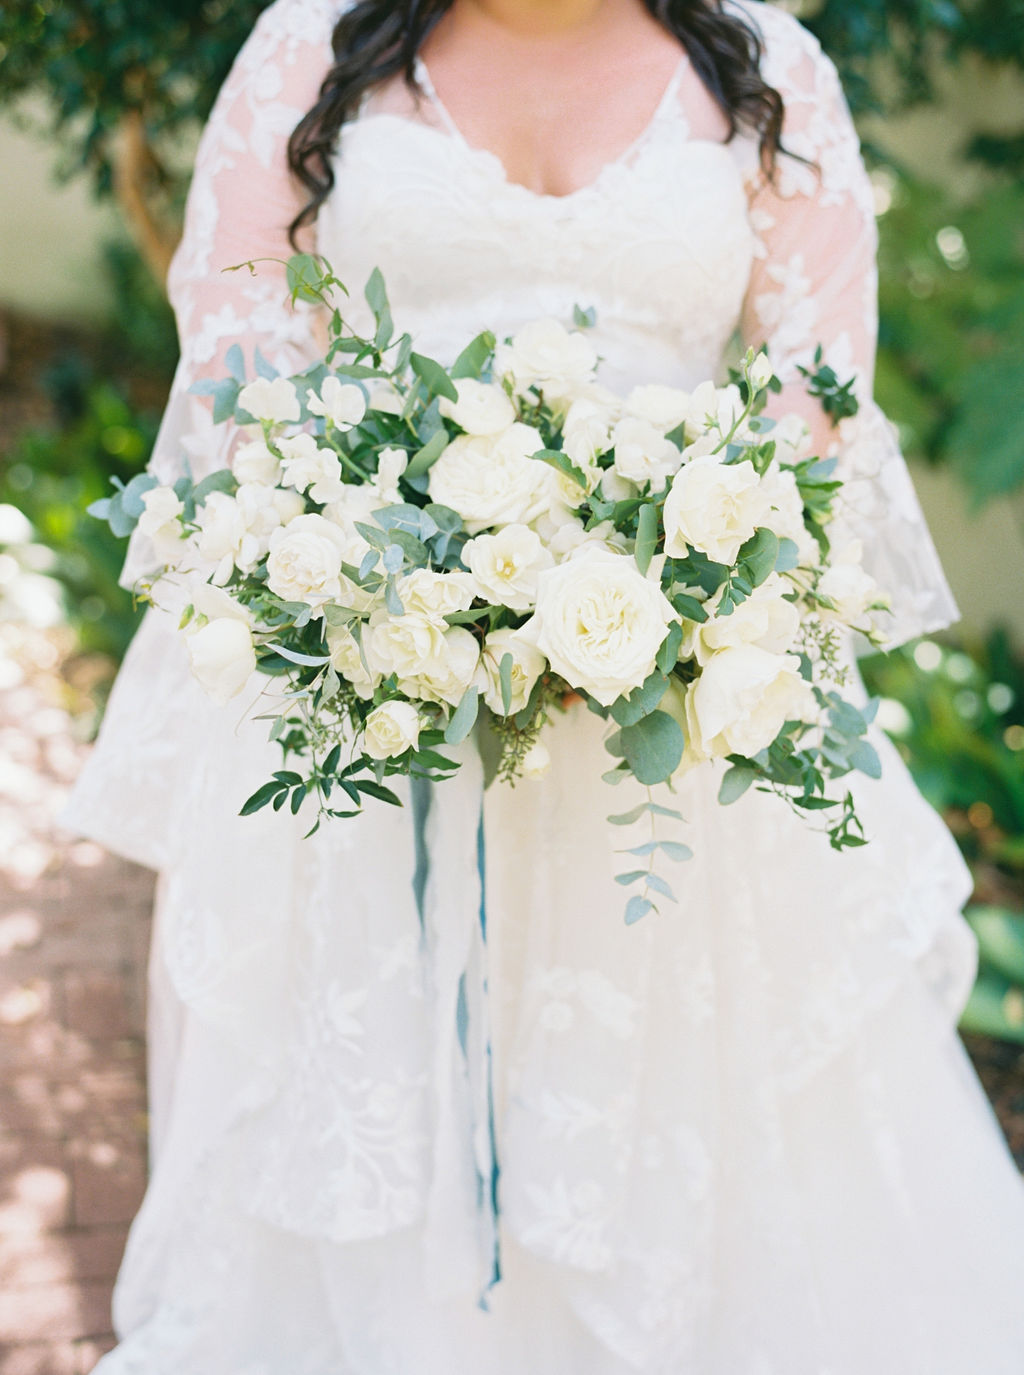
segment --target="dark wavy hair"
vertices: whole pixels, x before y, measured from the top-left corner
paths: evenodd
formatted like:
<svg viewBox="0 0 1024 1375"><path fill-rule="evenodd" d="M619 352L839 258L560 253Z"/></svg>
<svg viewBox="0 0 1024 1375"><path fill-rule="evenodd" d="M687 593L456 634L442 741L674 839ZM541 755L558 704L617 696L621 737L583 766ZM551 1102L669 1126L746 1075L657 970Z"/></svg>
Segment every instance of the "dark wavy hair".
<svg viewBox="0 0 1024 1375"><path fill-rule="evenodd" d="M310 195L307 203L289 228L293 244L298 230L313 221L334 184L332 160L342 125L353 114L366 90L400 72L415 89L415 59L425 38L452 5L452 0L359 0L336 23L332 42L335 61L322 84L318 100L296 127L288 143L289 168ZM724 11L722 0L644 0L648 11L684 46L691 63L728 120L730 140L743 128L759 134L762 169L771 177L779 149L784 106L780 94L763 80L760 71L762 44L758 33L741 17Z"/></svg>

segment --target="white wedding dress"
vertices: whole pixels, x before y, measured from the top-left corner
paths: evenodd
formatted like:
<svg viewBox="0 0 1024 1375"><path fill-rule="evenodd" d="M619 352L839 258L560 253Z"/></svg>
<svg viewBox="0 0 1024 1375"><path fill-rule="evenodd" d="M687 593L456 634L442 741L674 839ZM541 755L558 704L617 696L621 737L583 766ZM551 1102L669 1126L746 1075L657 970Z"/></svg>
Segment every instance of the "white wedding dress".
<svg viewBox="0 0 1024 1375"><path fill-rule="evenodd" d="M670 875L681 901L626 928L617 851L637 841L605 818L631 806L630 785L607 787L601 722L577 705L548 734L554 765L545 779L483 793L472 749L459 776L419 802L420 844L412 810L378 806L303 841L306 818L235 813L280 757L247 713L259 690L218 709L191 680L169 618L150 612L117 682L101 737L65 820L160 873L151 1001L152 1182L131 1235L114 1305L122 1344L99 1364L103 1375L1016 1375L1024 1369L1024 1191L953 1029L974 972L974 945L959 912L971 885L954 843L882 736L884 780L853 782L870 845L838 855L773 798L751 793L729 810L717 806L714 769L689 774L678 792L695 858ZM778 188L758 190L755 141L719 145L691 138L677 75L643 134L590 185L558 199L511 184L495 156L467 145L429 89L413 113L371 99L342 135L335 189L318 223L318 245L352 288L351 320L366 322L359 290L374 265L384 270L396 319L424 351L447 361L475 333L594 305L606 380L693 385L718 369L731 334L767 341L786 379L821 339L840 374L857 368L865 405L842 442L849 525L893 599L896 640L945 625L956 615L890 430L868 400L875 324L871 194L833 69L795 20L754 0L733 0L765 33L765 74L787 101L786 145L819 167L784 158ZM328 0L278 0L262 16L223 92L201 146L185 238L171 277L184 355L153 466L163 477L222 466L231 437L186 390L237 337L291 371L316 347L316 317L286 307L280 266L220 275L245 258L288 256L283 229L298 205L284 165L284 141L323 79L337 6ZM126 577L147 569L146 548L134 544Z"/></svg>

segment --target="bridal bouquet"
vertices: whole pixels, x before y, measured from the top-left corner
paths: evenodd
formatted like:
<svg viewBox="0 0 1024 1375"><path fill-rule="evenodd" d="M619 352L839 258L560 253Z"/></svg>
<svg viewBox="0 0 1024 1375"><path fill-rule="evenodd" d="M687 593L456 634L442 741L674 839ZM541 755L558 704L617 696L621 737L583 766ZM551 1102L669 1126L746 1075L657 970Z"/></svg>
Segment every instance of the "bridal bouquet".
<svg viewBox="0 0 1024 1375"><path fill-rule="evenodd" d="M292 297L326 304L330 317L327 356L297 376L280 376L257 353L251 379L237 344L226 355L229 376L194 388L213 399L214 421L241 427L229 469L166 486L143 474L91 509L123 537L138 526L159 561L140 591L156 604L175 589L193 672L219 703L240 694L256 670L273 683L270 734L284 748L284 766L242 806L242 814L315 801L317 818L354 816L366 797L400 802L384 780L399 773L444 779L459 766L446 752L476 729L489 775L510 781L544 772L544 728L577 697L609 722L610 784L631 776L650 788L714 759L727 761L718 797L729 804L752 785L777 792L803 813L835 811L827 831L835 848L864 843L849 793L832 799L827 784L857 769L877 776L880 763L865 736L871 715L843 700L839 634L849 628L878 640L874 616L886 600L861 566L859 547L832 548L828 537L840 490L833 463L810 454L807 430L794 415L773 422L762 413L768 391L779 388L766 356L750 353L727 387L638 386L622 397L600 384L587 313L577 310L572 330L552 319L531 322L506 341L481 333L448 368L414 351L408 334L396 338L382 278L375 271L364 293L376 321L372 338L351 332L333 301L340 284L323 260L300 254L287 264ZM654 852L685 859L685 845L654 840L631 851L649 862L621 879L642 885L626 911L634 921L671 890L653 870ZM857 405L829 369L819 366L808 383L836 418ZM678 817L649 793L647 804L612 820L628 825L645 811Z"/></svg>

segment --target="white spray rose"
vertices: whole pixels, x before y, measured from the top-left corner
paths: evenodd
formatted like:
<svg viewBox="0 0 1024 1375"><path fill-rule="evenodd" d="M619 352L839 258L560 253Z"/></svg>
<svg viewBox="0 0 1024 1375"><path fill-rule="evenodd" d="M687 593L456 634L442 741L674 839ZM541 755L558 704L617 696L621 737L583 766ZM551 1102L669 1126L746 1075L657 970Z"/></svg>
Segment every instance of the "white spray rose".
<svg viewBox="0 0 1024 1375"><path fill-rule="evenodd" d="M508 428L515 420L515 410L504 390L498 385L473 379L458 379L453 382L459 398L454 402L447 398L440 398L440 415L451 420L468 435L483 436L499 434Z"/></svg>
<svg viewBox="0 0 1024 1375"><path fill-rule="evenodd" d="M551 401L564 401L576 396L593 381L598 356L589 341L582 333L567 330L558 320L548 318L531 322L518 331L509 344L499 344L495 356L495 372L510 379L516 392L521 394L534 385Z"/></svg>
<svg viewBox="0 0 1024 1375"><path fill-rule="evenodd" d="M381 674L369 672L363 662L359 644L352 632L347 626L334 626L327 624L326 638L332 666L338 674L351 683L358 695L365 699L370 698L381 680Z"/></svg>
<svg viewBox="0 0 1024 1375"><path fill-rule="evenodd" d="M616 425L613 437L615 449L614 469L622 477L639 485L650 482L652 490L659 491L664 487L666 480L680 468L683 458L681 451L648 421L628 415Z"/></svg>
<svg viewBox="0 0 1024 1375"><path fill-rule="evenodd" d="M549 772L552 761L549 750L541 741L537 741L527 752L522 759L522 776L526 779L533 781L539 780Z"/></svg>
<svg viewBox="0 0 1024 1375"><path fill-rule="evenodd" d="M759 523L771 530L781 539L785 537L797 545L799 567L815 567L821 558L817 541L804 524L803 503L794 473L773 463L761 478L761 494L769 506Z"/></svg>
<svg viewBox="0 0 1024 1375"><path fill-rule="evenodd" d="M342 600L341 564L343 560L344 538L337 527L319 514L306 514L275 530L270 538L267 566L269 589L285 601L304 602L319 611L325 602Z"/></svg>
<svg viewBox="0 0 1024 1375"><path fill-rule="evenodd" d="M671 621L679 619L657 583L642 576L633 559L597 546L587 546L574 557L539 575L536 613L519 633L547 656L553 668L574 688L585 690L606 706L642 683L655 667L655 657Z"/></svg>
<svg viewBox="0 0 1024 1375"><path fill-rule="evenodd" d="M184 531L181 521L184 507L171 486L157 486L144 493L142 499L145 508L137 523L137 529L152 542L156 556L163 563L173 567L185 554Z"/></svg>
<svg viewBox="0 0 1024 1375"><path fill-rule="evenodd" d="M521 524L511 524L492 535L480 535L466 543L462 556L472 575L479 595L486 601L518 611L531 610L536 598L537 580L540 571L553 565L554 559L536 532Z"/></svg>
<svg viewBox="0 0 1024 1375"><path fill-rule="evenodd" d="M361 388L353 383L343 383L338 377L331 375L325 379L318 394L311 391L307 399L307 407L311 414L326 418L333 426L342 431L350 429L362 420L366 411L366 399Z"/></svg>
<svg viewBox="0 0 1024 1375"><path fill-rule="evenodd" d="M211 619L205 625L189 634L186 642L192 672L205 690L216 702L222 705L242 691L257 665L251 631L244 620L231 616Z"/></svg>
<svg viewBox="0 0 1024 1375"><path fill-rule="evenodd" d="M459 436L446 447L430 469L429 490L431 500L451 507L462 517L466 530L472 535L492 526L529 522L544 511L552 500L551 468L528 457L544 446L539 431L517 422L496 437Z"/></svg>
<svg viewBox="0 0 1024 1375"><path fill-rule="evenodd" d="M522 639L518 632L510 628L503 628L492 632L486 637L476 677L485 703L495 714L504 715L505 711L501 689L500 666L505 654L511 655L511 692L509 714L514 714L524 708L536 682L546 665L544 655L532 644Z"/></svg>
<svg viewBox="0 0 1024 1375"><path fill-rule="evenodd" d="M437 652L427 663L410 686L403 685L404 690L427 699L446 703L451 706L457 706L476 677L480 656L479 643L471 631L455 625L443 633Z"/></svg>
<svg viewBox="0 0 1024 1375"><path fill-rule="evenodd" d="M665 385L650 384L634 387L627 399L627 410L630 415L647 422L663 433L673 430L689 418L691 397L689 392Z"/></svg>
<svg viewBox="0 0 1024 1375"><path fill-rule="evenodd" d="M238 399L239 407L258 421L267 421L274 424L299 421L301 410L297 391L292 382L282 377L268 379L260 377L241 389Z"/></svg>
<svg viewBox="0 0 1024 1375"><path fill-rule="evenodd" d="M593 466L596 458L611 447L611 431L616 419L614 413L607 406L586 397L572 401L565 418L562 434L562 448L572 462L585 471Z"/></svg>
<svg viewBox="0 0 1024 1375"><path fill-rule="evenodd" d="M442 572L420 568L400 577L397 584L397 590L405 612L428 618L444 625L443 618L447 615L468 610L474 598L476 586L470 574L462 571Z"/></svg>
<svg viewBox="0 0 1024 1375"><path fill-rule="evenodd" d="M714 614L718 597L705 607L712 613L709 621L695 626L693 632L693 652L699 664L706 665L716 651L743 645L751 645L780 655L791 649L800 630L801 620L798 607L784 596L791 588L778 574L772 574L744 601L740 603L727 616Z"/></svg>
<svg viewBox="0 0 1024 1375"><path fill-rule="evenodd" d="M742 545L764 521L769 508L757 473L750 461L727 465L711 454L692 459L675 475L664 506L665 551L669 556L685 557L691 547L703 552L714 561L732 566Z"/></svg>
<svg viewBox="0 0 1024 1375"><path fill-rule="evenodd" d="M694 748L710 758L736 753L750 757L772 743L787 720L813 719L816 708L811 686L800 676L798 656L776 654L747 644L713 653L691 690L688 714L694 734Z"/></svg>
<svg viewBox="0 0 1024 1375"><path fill-rule="evenodd" d="M865 619L870 608L884 602L877 584L862 566L863 549L860 541L853 541L833 554L832 560L819 581L817 591L833 604L833 609L822 608L822 614L855 628L866 629Z"/></svg>
<svg viewBox="0 0 1024 1375"><path fill-rule="evenodd" d="M413 704L390 699L374 709L367 718L362 744L364 753L374 759L382 760L397 757L418 746L420 723L418 711Z"/></svg>
<svg viewBox="0 0 1024 1375"><path fill-rule="evenodd" d="M331 449L319 446L313 436L306 432L281 440L277 443L283 459L283 484L308 494L313 501L323 505L341 499L344 482L340 460Z"/></svg>
<svg viewBox="0 0 1024 1375"><path fill-rule="evenodd" d="M236 449L231 462L231 468L239 483L259 483L272 486L278 482L281 470L279 461L262 440L256 440L242 444Z"/></svg>

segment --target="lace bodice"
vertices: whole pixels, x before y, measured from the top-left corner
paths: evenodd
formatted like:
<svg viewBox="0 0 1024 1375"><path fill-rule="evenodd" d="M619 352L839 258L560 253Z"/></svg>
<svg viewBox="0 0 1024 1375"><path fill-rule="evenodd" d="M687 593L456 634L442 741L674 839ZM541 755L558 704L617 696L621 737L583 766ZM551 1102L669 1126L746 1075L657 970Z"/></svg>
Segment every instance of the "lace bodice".
<svg viewBox="0 0 1024 1375"><path fill-rule="evenodd" d="M784 154L772 184L761 173L756 137L742 134L725 145L693 137L681 93L685 56L644 132L588 184L564 196L541 195L510 180L496 155L470 145L437 99L422 61L418 77L425 98L413 113L397 113L373 94L341 133L334 190L318 219L314 243L353 290L346 309L355 327L369 323L360 288L375 265L384 270L398 327L413 333L418 349L446 361L484 327L503 334L540 315L571 319L574 306L593 307L604 378L612 387L653 380L687 387L721 372L726 345L737 330L742 343L765 344L786 387L773 406L803 411L821 448L838 447L849 486L845 536L864 540L869 567L895 600L891 631L897 640L949 623L957 615L890 427L870 400L876 329L875 227L871 189L834 69L810 35L789 15L757 0L729 0L764 35L763 73L785 99ZM286 136L313 102L327 67L339 0L277 0L263 14L222 92L200 147L184 238L169 279L182 335L182 363L153 463L164 477L180 467L183 449L199 471L223 464L232 441L229 428L213 429L205 403L186 394L195 377L217 372L226 346L239 339L290 370L317 351L314 312L287 307L280 262L261 262L258 275L221 270L251 258L287 259L286 227L303 201L284 161ZM840 376L856 375L863 410L837 437L799 383L798 365L809 363L819 342ZM145 570L146 552L137 541L125 572L127 582Z"/></svg>

